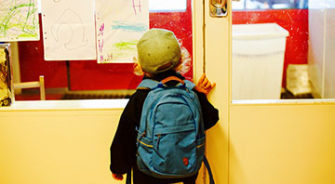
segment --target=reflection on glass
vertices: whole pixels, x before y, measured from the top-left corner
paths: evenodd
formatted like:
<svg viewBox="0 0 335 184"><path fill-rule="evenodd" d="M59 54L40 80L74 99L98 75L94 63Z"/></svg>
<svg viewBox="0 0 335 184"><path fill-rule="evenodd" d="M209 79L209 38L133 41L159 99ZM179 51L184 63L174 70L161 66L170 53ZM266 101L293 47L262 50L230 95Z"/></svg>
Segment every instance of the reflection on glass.
<svg viewBox="0 0 335 184"><path fill-rule="evenodd" d="M335 0L242 0L238 2L233 2L233 25L232 94L233 100L252 99L273 99L328 98L335 98L335 64L335 20Z"/></svg>

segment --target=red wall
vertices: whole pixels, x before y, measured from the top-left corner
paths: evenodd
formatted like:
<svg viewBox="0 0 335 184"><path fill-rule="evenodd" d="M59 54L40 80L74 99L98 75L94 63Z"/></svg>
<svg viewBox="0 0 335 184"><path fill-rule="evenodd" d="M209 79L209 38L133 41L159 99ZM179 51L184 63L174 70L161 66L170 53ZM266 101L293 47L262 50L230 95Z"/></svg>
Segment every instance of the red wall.
<svg viewBox="0 0 335 184"><path fill-rule="evenodd" d="M308 50L308 38L309 34L308 27L308 9L293 9L289 10L277 10L255 11L237 11L233 12L233 24L243 24L250 23L248 24L259 23L276 23L278 24L289 32L289 37L287 37L287 41L284 62L283 82L282 83L283 87L287 86L286 85L286 69L289 64L307 64Z"/></svg>
<svg viewBox="0 0 335 184"><path fill-rule="evenodd" d="M67 77L67 69L65 61L45 61L44 58L42 38L41 41L29 42L19 42L19 52L21 76L22 82L38 80L38 75L45 75L45 80L46 88L60 88L69 86L71 90L89 90L112 89L135 89L142 77L135 76L133 73L133 64L97 64L96 60L86 61L69 61L69 81ZM191 0L187 0L187 12L150 13L150 28L163 28L168 29L174 32L177 38L181 39L184 47L189 51L192 57L192 29ZM191 80L193 71L192 70L184 75Z"/></svg>

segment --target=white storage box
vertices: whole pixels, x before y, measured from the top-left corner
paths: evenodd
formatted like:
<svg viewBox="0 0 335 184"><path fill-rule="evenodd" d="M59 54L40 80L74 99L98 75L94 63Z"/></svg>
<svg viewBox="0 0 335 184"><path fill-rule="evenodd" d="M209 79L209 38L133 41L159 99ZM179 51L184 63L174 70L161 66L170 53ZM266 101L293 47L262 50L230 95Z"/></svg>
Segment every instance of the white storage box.
<svg viewBox="0 0 335 184"><path fill-rule="evenodd" d="M269 23L267 24L249 24L233 25L233 33L232 50L233 54L232 63L232 96L233 100L250 99L280 99L282 79L284 58L286 43L286 38L290 33L275 23Z"/></svg>

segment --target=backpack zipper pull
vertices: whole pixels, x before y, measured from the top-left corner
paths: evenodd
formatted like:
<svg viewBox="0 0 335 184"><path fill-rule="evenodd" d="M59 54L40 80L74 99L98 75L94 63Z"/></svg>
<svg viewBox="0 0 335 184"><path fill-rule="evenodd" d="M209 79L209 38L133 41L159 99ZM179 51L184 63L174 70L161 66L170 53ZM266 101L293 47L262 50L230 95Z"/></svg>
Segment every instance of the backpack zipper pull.
<svg viewBox="0 0 335 184"><path fill-rule="evenodd" d="M146 136L146 131L145 131L141 134L141 138L142 138Z"/></svg>
<svg viewBox="0 0 335 184"><path fill-rule="evenodd" d="M159 144L161 136L161 134L158 134L157 136L158 140L157 138L157 144L156 148L158 151L159 147Z"/></svg>

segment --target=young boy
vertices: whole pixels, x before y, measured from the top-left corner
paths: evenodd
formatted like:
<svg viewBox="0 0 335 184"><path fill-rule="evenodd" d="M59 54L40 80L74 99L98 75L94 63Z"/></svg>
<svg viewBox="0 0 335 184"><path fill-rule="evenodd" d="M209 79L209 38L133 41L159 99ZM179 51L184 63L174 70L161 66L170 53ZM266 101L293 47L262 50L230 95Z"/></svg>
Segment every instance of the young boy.
<svg viewBox="0 0 335 184"><path fill-rule="evenodd" d="M123 112L120 119L117 131L114 138L110 151L111 151L111 163L110 168L115 179L119 180L123 179L122 175L133 169L133 184L164 184L182 182L185 184L194 184L198 174L189 177L178 179L162 179L153 177L140 172L136 164L136 152L137 154L136 139L137 135L136 128L139 126L144 102L151 89L143 89L139 88L130 98L128 103ZM186 79L176 71L180 66L182 64L181 49L175 35L170 31L162 29L151 29L144 34L137 44L139 64L135 64L135 69L142 71L144 75L143 79L147 79L149 78L156 81L160 81L170 76L174 76L182 80ZM197 95L200 103L204 121L204 125L205 131L215 125L218 120L218 110L213 107L208 101L206 96L215 85L208 81L205 75L203 75L193 90ZM169 81L170 85L176 85L175 81Z"/></svg>

